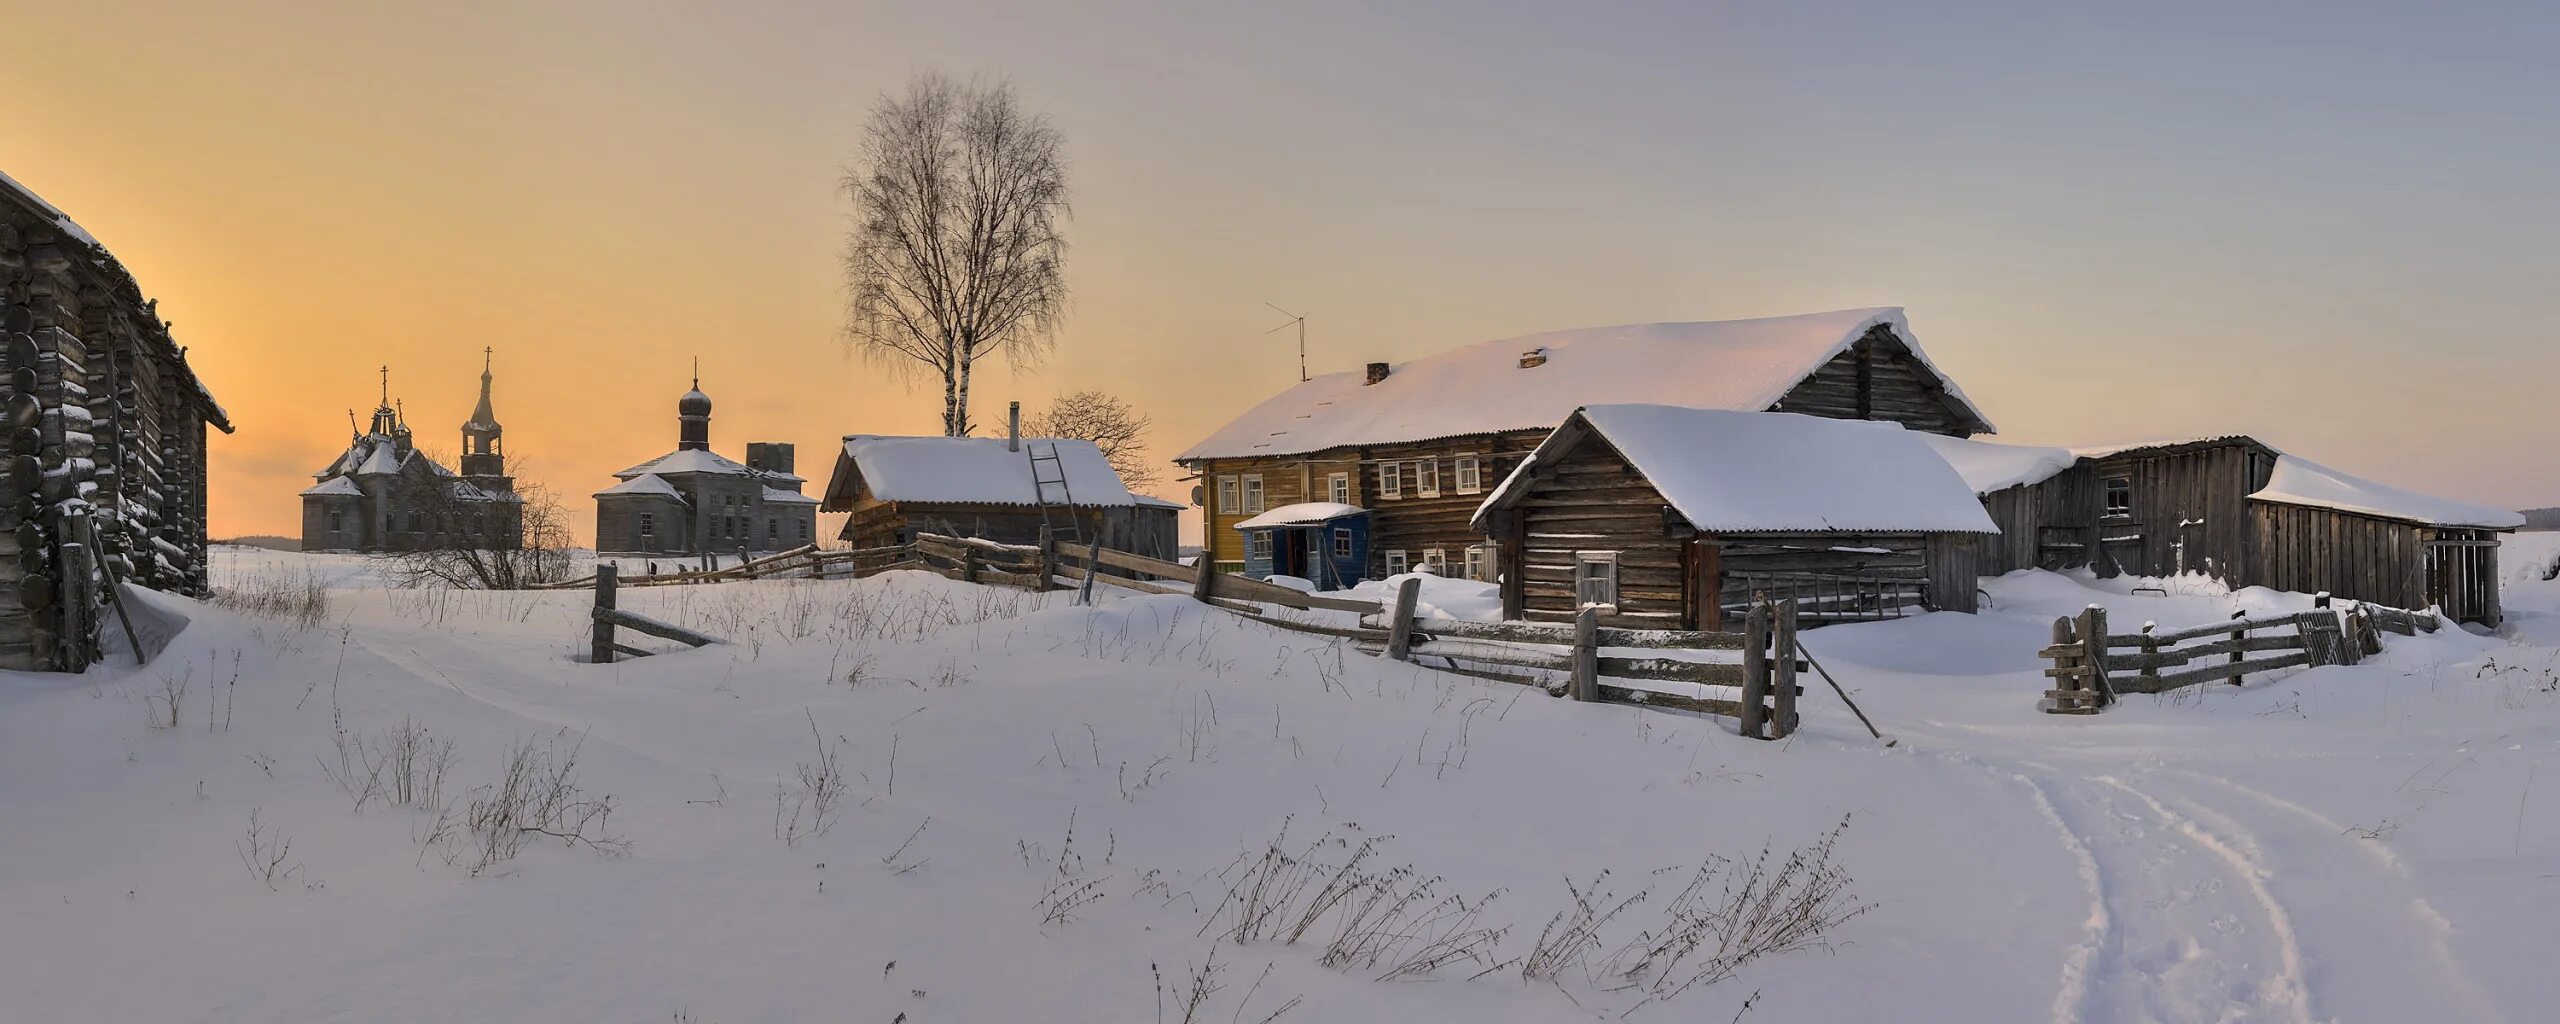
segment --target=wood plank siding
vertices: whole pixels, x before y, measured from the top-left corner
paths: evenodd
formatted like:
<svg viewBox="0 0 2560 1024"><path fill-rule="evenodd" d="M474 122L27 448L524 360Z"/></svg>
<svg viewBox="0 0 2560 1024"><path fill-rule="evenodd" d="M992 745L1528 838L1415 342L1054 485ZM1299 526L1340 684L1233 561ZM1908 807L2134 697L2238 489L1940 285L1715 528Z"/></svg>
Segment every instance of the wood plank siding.
<svg viewBox="0 0 2560 1024"><path fill-rule="evenodd" d="M1842 419L1897 421L1912 429L1967 438L1987 427L1972 420L1946 393L1937 376L1916 358L1889 327L1880 325L1799 382L1768 411L1792 412Z"/></svg>

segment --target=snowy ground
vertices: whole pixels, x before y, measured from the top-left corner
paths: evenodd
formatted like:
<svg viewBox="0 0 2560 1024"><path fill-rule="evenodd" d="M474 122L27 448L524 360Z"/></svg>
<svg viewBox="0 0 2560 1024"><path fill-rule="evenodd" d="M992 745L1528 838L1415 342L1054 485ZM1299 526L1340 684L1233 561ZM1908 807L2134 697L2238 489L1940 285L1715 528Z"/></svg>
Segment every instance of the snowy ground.
<svg viewBox="0 0 2560 1024"><path fill-rule="evenodd" d="M1108 597L1098 609L905 572L858 583L785 581L626 591L623 606L734 639L732 644L607 666L583 665L585 595L382 591L359 558L225 549L217 582L244 593L326 592L313 617L180 604L195 621L149 669L116 662L83 676L0 675L0 1001L9 1020L1175 1021L1200 966L1218 965L1197 1021L1538 1021L1617 1018L1776 1021L2532 1021L2560 999L2560 975L2540 963L2560 907L2560 779L2534 781L2560 739L2560 586L2537 579L2556 537L2526 534L2505 551L2512 622L2502 636L2395 637L2380 660L2128 702L2091 718L2040 714L2037 649L2053 617L2100 600L2120 623L2191 624L2304 599L2172 582L2173 597L2131 596L2128 584L2029 573L1989 582L1986 612L1819 630L1804 640L1900 745L1884 749L1818 684L1805 697L1805 732L1785 744L1742 740L1722 721L1567 701L1377 660L1168 597ZM1583 964L1528 982L1518 964L1578 886L1649 896L1603 926L1589 963L1664 927L1675 892L1702 863L1812 844L1846 817L1834 857L1866 912L1831 930L1828 948L1776 955L1662 1001ZM1465 900L1499 970L1457 962L1413 980L1379 981L1420 942L1370 963L1320 964L1341 925L1329 916L1296 941L1226 942L1228 879L1286 830L1286 849L1336 861L1375 837L1368 863ZM574 758L575 802L611 801L596 850L544 838L501 860L436 824L490 794L513 746ZM441 798L355 797L337 783L340 733L378 753L406 723L454 746ZM822 822L799 775L838 761L845 793ZM1475 596L1453 587L1426 599L1471 615Z"/></svg>

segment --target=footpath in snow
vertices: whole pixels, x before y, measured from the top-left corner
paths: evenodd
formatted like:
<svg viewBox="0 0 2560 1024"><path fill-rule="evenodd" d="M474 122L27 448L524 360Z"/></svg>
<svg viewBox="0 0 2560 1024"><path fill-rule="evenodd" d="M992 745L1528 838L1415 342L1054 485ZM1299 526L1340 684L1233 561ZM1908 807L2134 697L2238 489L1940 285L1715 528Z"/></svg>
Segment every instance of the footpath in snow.
<svg viewBox="0 0 2560 1024"><path fill-rule="evenodd" d="M2117 621L2179 626L2308 606L2302 597L2171 580L2169 597L2132 595L2129 582L2026 573L1987 582L1985 612L1810 630L1802 639L1900 745L1884 749L1820 686L1804 697L1805 731L1783 744L1743 740L1722 720L1570 701L1379 659L1172 597L1106 595L1096 607L903 572L859 582L782 581L626 590L622 606L732 641L613 665L582 664L587 594L385 590L357 558L223 550L220 606L152 598L194 622L148 669L117 660L84 676L0 675L0 984L11 1020L1152 1021L1670 1020L2125 1021L2538 1020L2560 991L2541 954L2560 903L2560 782L2535 779L2560 750L2560 591L2533 572L2556 545L2526 534L2508 548L2510 625L2498 636L2391 637L2381 658L2126 701L2096 717L2041 714L2038 649L2053 618L2101 601ZM1838 831L1825 859L1841 921L1791 949L1710 972L1712 947L1647 958L1668 936L1712 930L1714 897L1763 854L1772 872ZM1483 594L1435 582L1431 606L1480 617ZM498 843L473 820L534 824Z"/></svg>

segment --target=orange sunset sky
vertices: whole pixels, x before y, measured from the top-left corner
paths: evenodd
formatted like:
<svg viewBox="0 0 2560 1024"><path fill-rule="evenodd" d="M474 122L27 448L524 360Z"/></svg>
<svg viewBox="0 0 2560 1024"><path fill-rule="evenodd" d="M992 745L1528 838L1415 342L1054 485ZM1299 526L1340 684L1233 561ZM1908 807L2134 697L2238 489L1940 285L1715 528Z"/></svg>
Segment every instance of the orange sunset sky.
<svg viewBox="0 0 2560 1024"><path fill-rule="evenodd" d="M795 441L814 491L845 432L931 432L938 390L885 378L840 343L841 169L873 100L921 68L1005 75L1066 134L1075 206L1068 271L1075 306L1051 359L1024 372L982 368L975 418L1000 425L1004 403L1102 387L1153 413L1160 457L1296 380L1295 347L1266 301L1307 314L1316 373L1476 340L1574 326L1903 305L1928 351L2016 441L2071 443L2245 431L2353 473L2510 507L2560 502L2544 390L2560 373L2536 299L2555 270L2540 182L2548 144L2442 122L2453 110L2492 126L2550 91L2505 88L2497 54L2453 68L2331 60L2355 39L2310 39L2311 53L2253 52L2277 33L2226 10L2170 41L2174 87L2107 49L2065 44L2109 25L2019 25L2038 40L1919 37L1929 26L1860 25L1887 45L1842 66L1827 15L1680 6L1598 32L1510 6L1470 16L1425 7L579 3L358 10L378 5L41 4L9 15L0 89L0 168L78 219L134 271L240 429L213 442L212 533L298 533L298 491L348 440L347 412L371 407L381 364L424 442L449 452L472 403L483 346L496 350L497 409L518 474L567 496L582 537L608 473L673 447L675 401L698 354L718 449L737 457L748 440Z"/></svg>

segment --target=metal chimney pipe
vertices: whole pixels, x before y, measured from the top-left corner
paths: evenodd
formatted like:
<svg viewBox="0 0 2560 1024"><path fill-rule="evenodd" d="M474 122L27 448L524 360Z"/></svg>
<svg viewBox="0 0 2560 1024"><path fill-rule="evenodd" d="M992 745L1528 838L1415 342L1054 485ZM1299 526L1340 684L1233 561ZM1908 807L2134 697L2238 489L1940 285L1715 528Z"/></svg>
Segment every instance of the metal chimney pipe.
<svg viewBox="0 0 2560 1024"><path fill-rule="evenodd" d="M1020 433L1020 401L1014 401L1009 404L1008 451L1019 451Z"/></svg>

